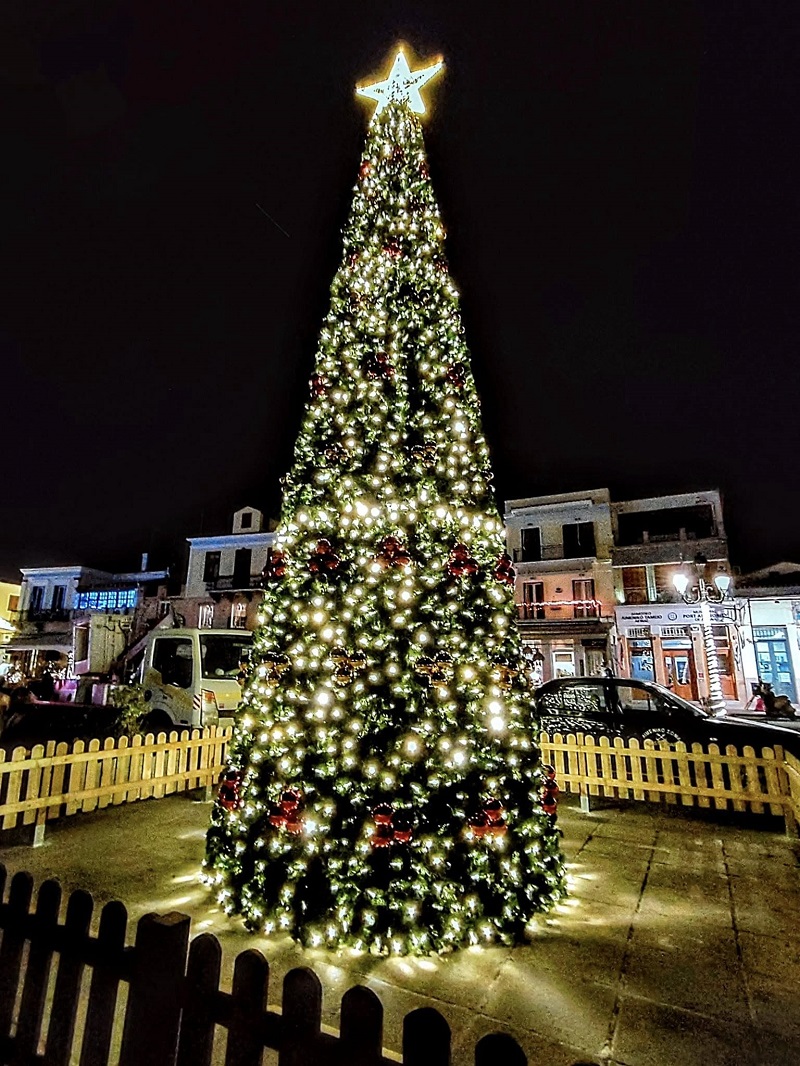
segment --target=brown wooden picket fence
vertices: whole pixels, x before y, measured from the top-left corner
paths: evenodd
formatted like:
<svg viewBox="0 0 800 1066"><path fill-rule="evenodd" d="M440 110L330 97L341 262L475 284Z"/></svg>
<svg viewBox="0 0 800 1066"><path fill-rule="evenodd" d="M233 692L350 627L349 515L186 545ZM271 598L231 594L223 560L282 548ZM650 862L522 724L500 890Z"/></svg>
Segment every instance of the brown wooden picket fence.
<svg viewBox="0 0 800 1066"><path fill-rule="evenodd" d="M800 760L780 747L763 748L758 755L753 747L745 746L741 751L728 745L723 752L714 743L705 747L695 742L690 748L682 742L628 740L590 737L583 734L562 736L541 733L540 742L543 761L555 767L557 780L562 791L580 794L587 807L593 797L639 800L761 814L784 815L788 832L796 833L800 815Z"/></svg>
<svg viewBox="0 0 800 1066"><path fill-rule="evenodd" d="M268 962L258 950L246 950L235 958L231 991L220 989L222 951L217 938L205 932L190 941L190 918L184 914L146 915L137 922L134 945L126 944L127 914L122 902L108 902L102 909L96 934L91 931L94 903L90 894L78 889L68 899L64 921L60 921L61 889L57 881L43 881L32 910L33 881L29 873L15 873L5 899L6 868L0 867L0 1065L17 1066L40 1063L44 1066L223 1066L261 1066L264 1048L277 1052L277 1066L450 1066L452 1033L444 1017L433 1008L420 1008L404 1016L401 1056L383 1050L383 1009L379 998L368 988L355 986L343 995L338 1033L322 1027L322 988L318 976L309 968L292 969L284 976L281 1009L267 1005L271 998ZM527 1057L508 1034L490 1034L479 1040L469 1061L479 1066L526 1066Z"/></svg>
<svg viewBox="0 0 800 1066"><path fill-rule="evenodd" d="M214 727L204 730L150 734L85 742L79 739L71 745L52 741L29 748L14 748L9 756L0 748L0 829L11 829L19 824L43 827L47 820L106 807L213 785L223 767L232 729Z"/></svg>

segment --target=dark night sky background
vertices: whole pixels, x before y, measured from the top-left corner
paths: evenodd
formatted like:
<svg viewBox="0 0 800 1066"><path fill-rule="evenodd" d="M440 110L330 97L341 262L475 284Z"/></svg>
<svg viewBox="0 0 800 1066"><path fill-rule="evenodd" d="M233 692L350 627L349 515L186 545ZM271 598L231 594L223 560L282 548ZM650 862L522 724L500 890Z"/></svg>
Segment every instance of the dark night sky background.
<svg viewBox="0 0 800 1066"><path fill-rule="evenodd" d="M647 0L513 3L283 3L193 0L7 0L0 16L0 213L3 271L0 310L5 475L0 500L0 571L61 562L134 569L143 549L159 564L179 557L183 537L227 530L230 511L247 503L278 514L278 479L289 464L370 110L355 100L353 85L383 72L396 40L405 39L422 58L442 53L448 70L431 88L427 141L433 180L448 230L448 256L458 286L501 499L607 485L615 498L720 486L724 494L733 561L745 568L799 555L797 388L799 24L796 0L716 3Z"/></svg>

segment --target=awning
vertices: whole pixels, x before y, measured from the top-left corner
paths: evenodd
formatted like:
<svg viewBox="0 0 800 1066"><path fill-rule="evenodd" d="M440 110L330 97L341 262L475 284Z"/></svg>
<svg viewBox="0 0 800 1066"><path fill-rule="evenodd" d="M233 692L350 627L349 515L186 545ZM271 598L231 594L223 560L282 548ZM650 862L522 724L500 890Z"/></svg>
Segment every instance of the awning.
<svg viewBox="0 0 800 1066"><path fill-rule="evenodd" d="M2 646L5 652L21 652L37 650L47 650L58 651L67 656L72 650L71 634L55 634L35 634L24 637L13 638Z"/></svg>

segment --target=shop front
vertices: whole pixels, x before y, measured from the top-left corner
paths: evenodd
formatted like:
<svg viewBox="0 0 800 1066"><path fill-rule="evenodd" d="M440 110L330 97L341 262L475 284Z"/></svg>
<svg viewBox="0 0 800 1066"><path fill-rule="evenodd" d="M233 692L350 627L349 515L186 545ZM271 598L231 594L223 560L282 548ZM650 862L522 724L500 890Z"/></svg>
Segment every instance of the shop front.
<svg viewBox="0 0 800 1066"><path fill-rule="evenodd" d="M701 607L678 604L620 606L615 611L619 638L620 672L625 676L660 683L684 698L694 702L702 702L708 695L706 663L703 638ZM741 664L739 637L733 605L711 606L711 629L714 640L723 694L726 701L743 701L747 698Z"/></svg>

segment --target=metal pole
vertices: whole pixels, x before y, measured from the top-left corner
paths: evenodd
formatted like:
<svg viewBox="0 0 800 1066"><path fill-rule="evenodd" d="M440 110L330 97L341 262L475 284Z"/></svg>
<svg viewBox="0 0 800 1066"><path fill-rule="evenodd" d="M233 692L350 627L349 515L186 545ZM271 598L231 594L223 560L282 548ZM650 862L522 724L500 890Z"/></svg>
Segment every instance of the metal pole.
<svg viewBox="0 0 800 1066"><path fill-rule="evenodd" d="M724 716L726 712L726 705L722 689L716 645L711 622L711 615L707 590L702 582L699 590L701 594L700 604L707 673L707 683L709 699L709 708L713 716Z"/></svg>

